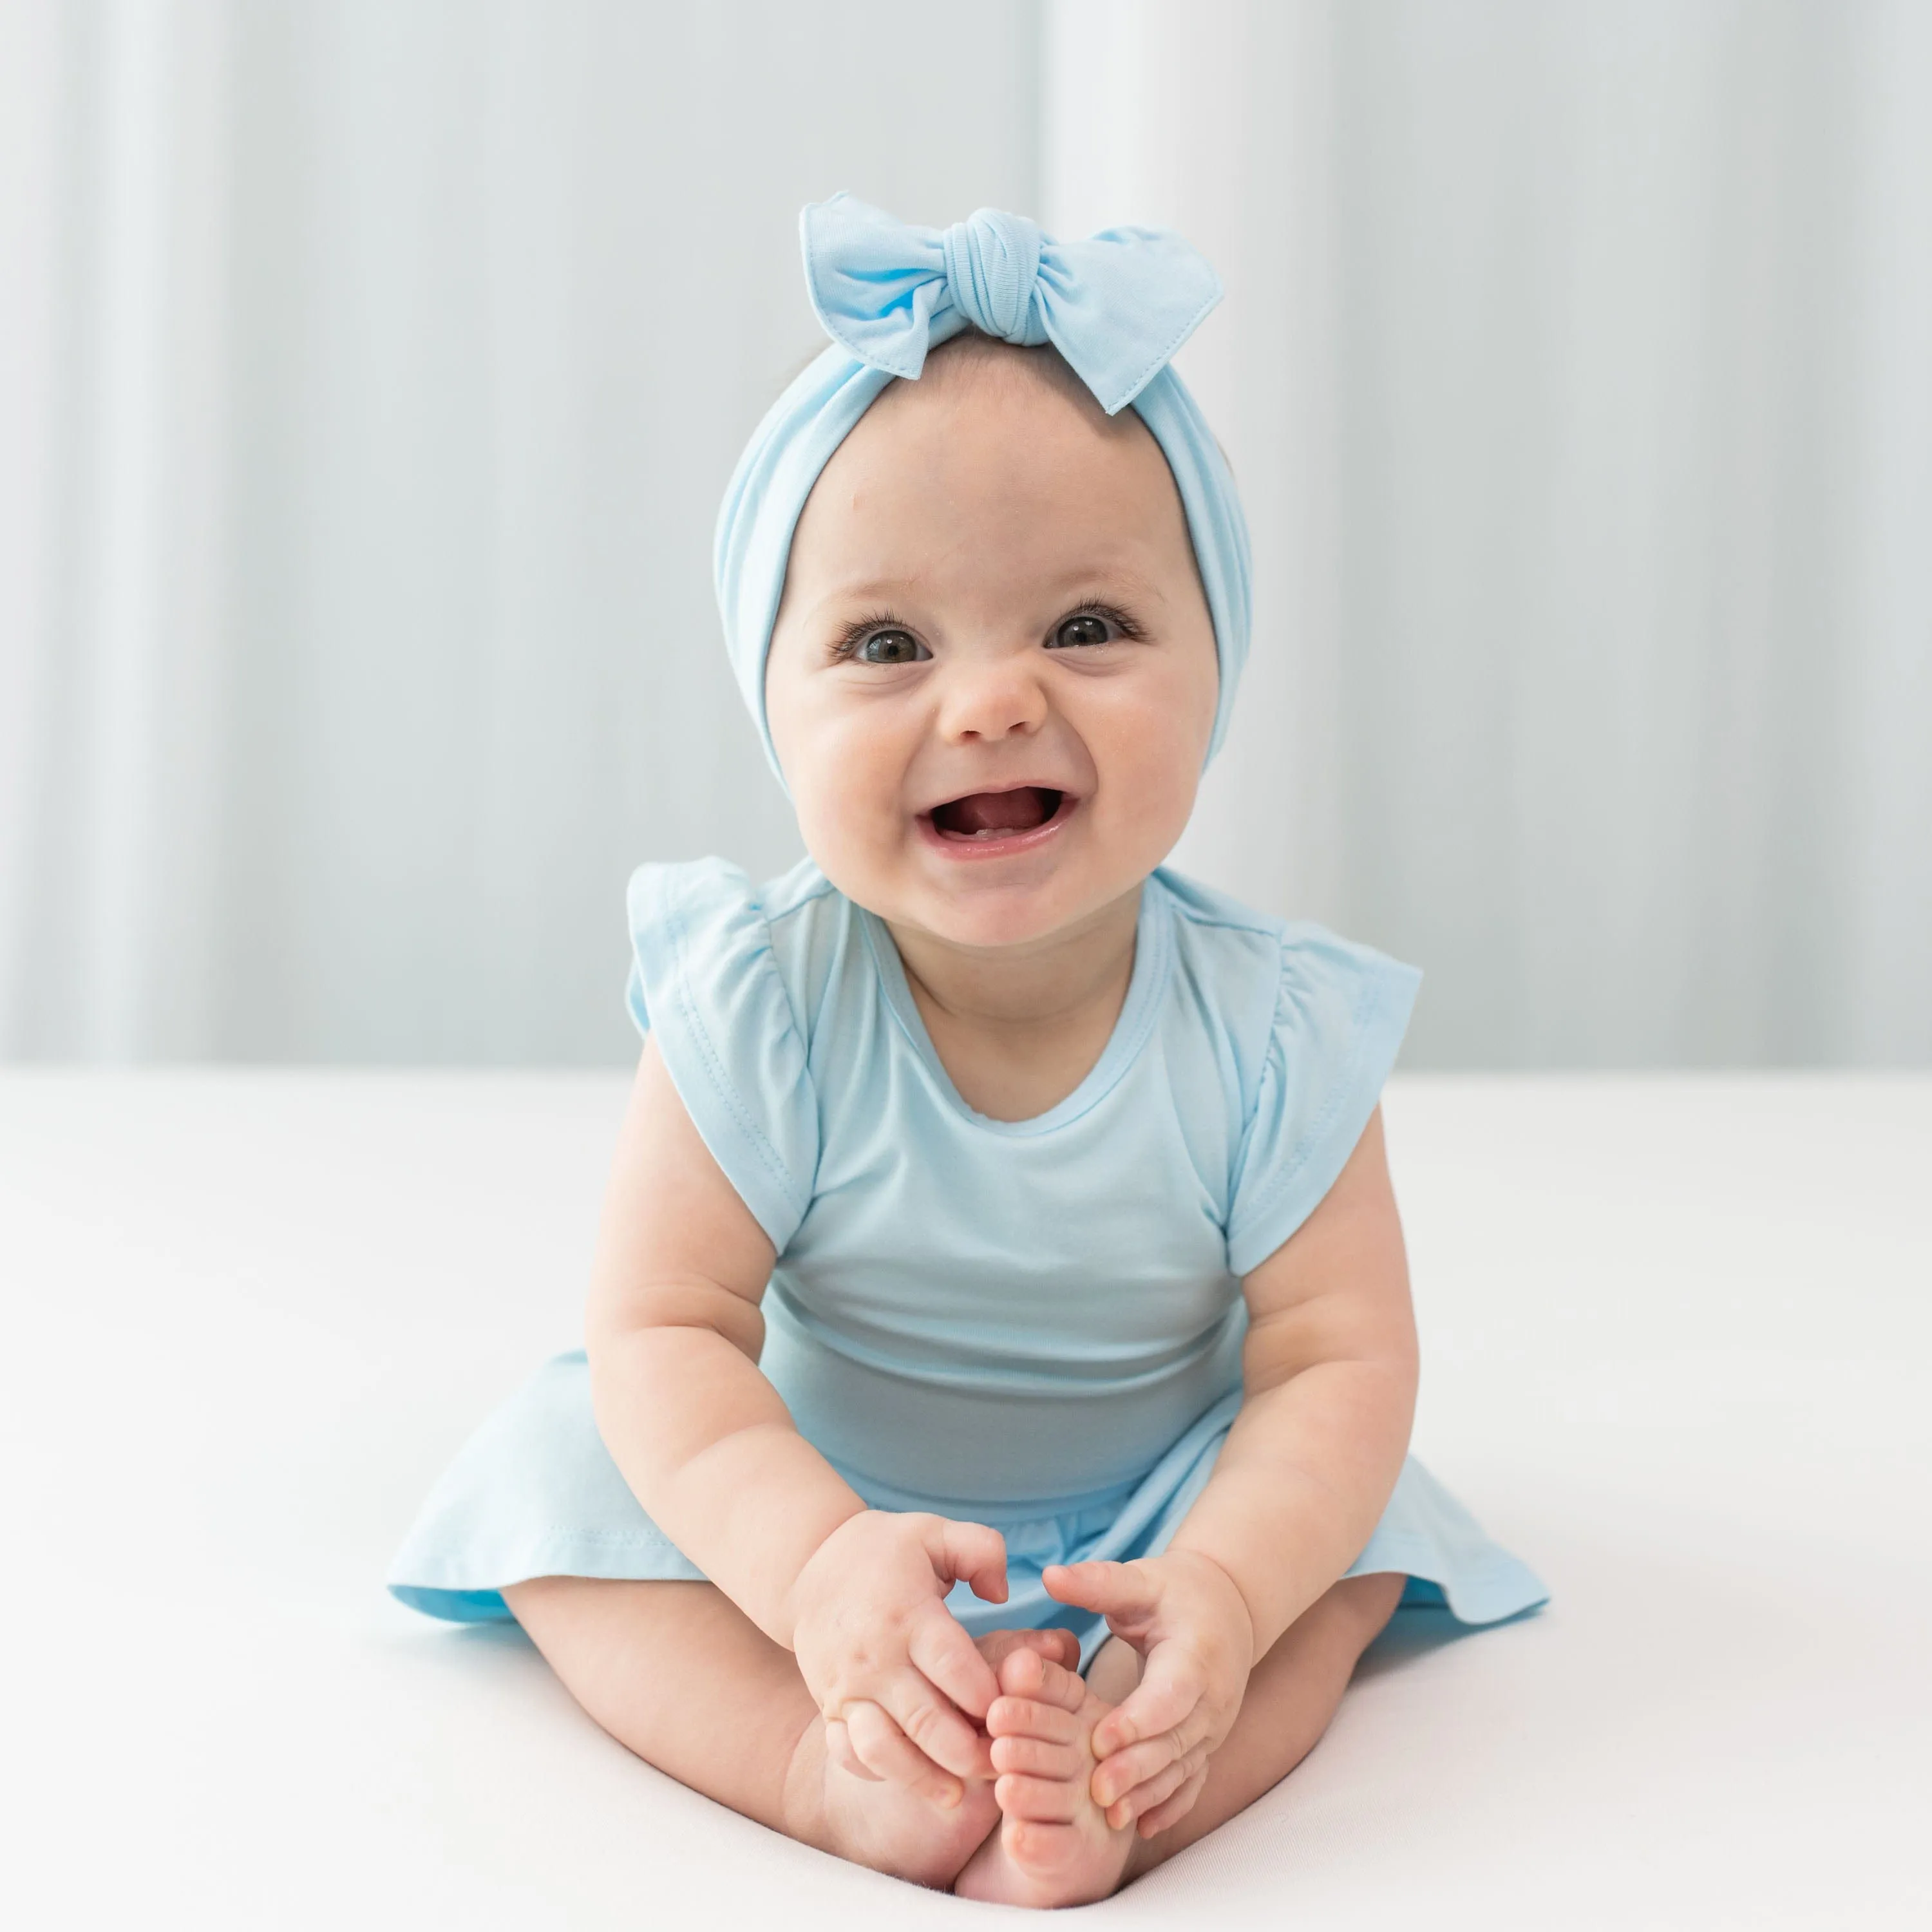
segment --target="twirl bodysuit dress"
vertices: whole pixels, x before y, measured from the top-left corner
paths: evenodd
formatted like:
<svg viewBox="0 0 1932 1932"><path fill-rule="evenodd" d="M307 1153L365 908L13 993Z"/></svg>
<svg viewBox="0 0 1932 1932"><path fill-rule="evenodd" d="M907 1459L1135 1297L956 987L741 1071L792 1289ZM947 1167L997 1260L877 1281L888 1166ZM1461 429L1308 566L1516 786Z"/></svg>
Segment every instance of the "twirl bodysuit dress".
<svg viewBox="0 0 1932 1932"><path fill-rule="evenodd" d="M1405 1030L1418 975L1313 925L1282 922L1163 869L1143 886L1131 985L1108 1045L1077 1090L1041 1116L1010 1123L978 1114L961 1099L932 1046L888 930L806 862L759 890L736 867L709 860L642 868L631 884L632 1015L650 1032L703 1139L776 1248L760 1364L801 1430L869 1505L988 1523L1006 1539L1012 1595L994 1606L956 1586L948 1605L969 1630L1055 1624L1076 1630L1090 1660L1106 1626L1046 1597L1040 1576L1048 1563L1145 1556L1162 1550L1208 1480L1241 1401L1242 1276L1295 1233L1338 1177L1370 1118ZM694 1580L702 1574L639 1507L598 1435L581 1351L554 1359L483 1424L434 1489L392 1568L391 1588L407 1604L453 1621L506 1618L502 1586L538 1576ZM1412 1458L1353 1573L1398 1572L1466 1623L1492 1622L1542 1602L1544 1587Z"/></svg>

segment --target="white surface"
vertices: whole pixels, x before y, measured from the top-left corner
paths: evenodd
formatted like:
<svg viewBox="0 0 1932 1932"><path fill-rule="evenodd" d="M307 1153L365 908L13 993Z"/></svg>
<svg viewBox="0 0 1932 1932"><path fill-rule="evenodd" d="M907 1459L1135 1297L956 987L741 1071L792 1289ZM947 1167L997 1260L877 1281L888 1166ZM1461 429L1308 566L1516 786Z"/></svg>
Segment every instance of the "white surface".
<svg viewBox="0 0 1932 1932"><path fill-rule="evenodd" d="M454 1631L394 1606L379 1580L422 1492L466 1430L547 1350L569 1344L622 1082L598 1077L0 1076L0 1423L8 1432L6 1748L0 1760L9 1916L26 1926L914 1927L988 1916L794 1847L674 1785L597 1733L514 1631ZM1388 1105L1428 1348L1420 1453L1555 1588L1543 1616L1432 1647L1422 1619L1375 1653L1324 1744L1250 1814L1094 1915L1123 1926L1392 1928L1920 1927L1927 1923L1932 1421L1932 1081L1406 1081Z"/></svg>

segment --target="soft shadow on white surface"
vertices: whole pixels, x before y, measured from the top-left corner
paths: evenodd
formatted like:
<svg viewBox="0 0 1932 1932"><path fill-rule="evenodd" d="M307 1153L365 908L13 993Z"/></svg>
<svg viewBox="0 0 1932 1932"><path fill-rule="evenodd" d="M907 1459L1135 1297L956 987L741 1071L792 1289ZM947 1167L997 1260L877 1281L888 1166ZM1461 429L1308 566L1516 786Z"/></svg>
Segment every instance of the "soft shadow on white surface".
<svg viewBox="0 0 1932 1932"><path fill-rule="evenodd" d="M44 1076L0 1078L0 1414L17 1563L1 1608L11 1663L4 1804L26 1850L9 1879L22 1923L40 1924L910 1927L984 1914L792 1846L685 1790L624 1753L581 1715L518 1633L442 1628L389 1602L379 1579L425 1486L465 1432L544 1352L570 1345L622 1082L598 1076ZM1917 1927L1932 1903L1916 1851L1932 1744L1923 1634L1932 1449L1932 1222L1898 1178L1932 1169L1932 1085L1922 1081L1399 1082L1388 1107L1427 1339L1429 1389L1418 1448L1553 1588L1548 1612L1447 1642L1430 1612L1403 1612L1307 1764L1247 1814L1095 1914L1129 1925L1510 1928Z"/></svg>

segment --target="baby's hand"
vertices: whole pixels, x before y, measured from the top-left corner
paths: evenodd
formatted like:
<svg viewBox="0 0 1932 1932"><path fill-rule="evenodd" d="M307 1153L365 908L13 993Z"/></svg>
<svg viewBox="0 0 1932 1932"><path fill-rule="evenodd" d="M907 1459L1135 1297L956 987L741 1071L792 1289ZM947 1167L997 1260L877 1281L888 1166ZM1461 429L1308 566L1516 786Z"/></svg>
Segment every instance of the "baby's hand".
<svg viewBox="0 0 1932 1932"><path fill-rule="evenodd" d="M992 1528L928 1514L868 1510L844 1521L809 1558L792 1588L792 1647L803 1677L826 1721L827 1747L834 1762L862 1778L892 1780L949 1808L961 1802L965 1780L992 1775L988 1742L979 1726L1000 1691L996 1672L943 1603L951 1583L963 1576L980 1598L1000 1603L1007 1596L1004 1539Z"/></svg>
<svg viewBox="0 0 1932 1932"><path fill-rule="evenodd" d="M1060 1601L1105 1615L1111 1629L1142 1653L1142 1682L1093 1732L1092 1748L1099 1762L1090 1780L1091 1795L1115 1830L1136 1820L1145 1838L1169 1826L1191 1809L1205 1781L1207 1760L1232 1728L1254 1660L1252 1625L1245 1601L1227 1573L1210 1558L1192 1552L1173 1551L1129 1563L1094 1562L1048 1568L1043 1579L1048 1592Z"/></svg>

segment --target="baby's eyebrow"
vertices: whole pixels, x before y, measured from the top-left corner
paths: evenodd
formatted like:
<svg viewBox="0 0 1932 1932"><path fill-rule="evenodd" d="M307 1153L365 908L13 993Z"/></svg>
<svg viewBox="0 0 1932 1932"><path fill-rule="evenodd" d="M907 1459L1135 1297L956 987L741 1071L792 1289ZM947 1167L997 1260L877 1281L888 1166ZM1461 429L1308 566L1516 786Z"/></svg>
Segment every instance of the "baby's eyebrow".
<svg viewBox="0 0 1932 1932"><path fill-rule="evenodd" d="M1166 602L1166 596L1157 581L1128 566L1105 572L1094 572L1067 579L1068 594L1076 603L1086 597L1097 596L1139 601Z"/></svg>
<svg viewBox="0 0 1932 1932"><path fill-rule="evenodd" d="M1166 596L1158 582L1128 563L1078 566L1040 584L1036 592L1040 602L1063 604L1070 609L1094 598L1130 598L1165 602ZM813 604L814 614L850 604L930 598L935 594L928 579L916 575L901 578L875 577L842 583L826 590Z"/></svg>
<svg viewBox="0 0 1932 1932"><path fill-rule="evenodd" d="M896 598L912 598L930 593L922 590L917 578L868 578L835 586L816 600L815 608L871 602L889 602Z"/></svg>

